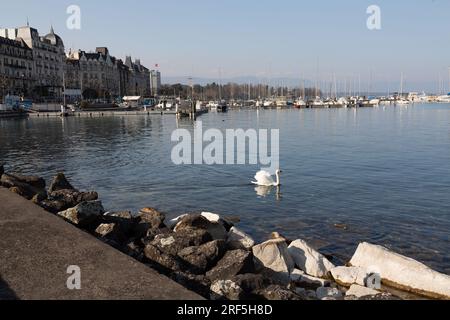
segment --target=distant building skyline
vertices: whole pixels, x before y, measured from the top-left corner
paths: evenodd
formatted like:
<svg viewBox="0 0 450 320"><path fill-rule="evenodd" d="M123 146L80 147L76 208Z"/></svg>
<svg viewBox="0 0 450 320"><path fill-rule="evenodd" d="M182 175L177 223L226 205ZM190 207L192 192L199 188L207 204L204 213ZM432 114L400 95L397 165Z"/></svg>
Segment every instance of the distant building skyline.
<svg viewBox="0 0 450 320"><path fill-rule="evenodd" d="M404 73L404 90L446 91L450 91L450 22L448 18L450 2L439 0L423 0L412 3L406 0L386 1L349 0L344 2L320 0L312 2L302 2L293 0L245 2L235 0L219 1L198 0L193 2L169 0L164 2L131 0L125 3L118 2L105 6L102 1L59 1L43 0L39 2L17 0L2 4L0 28L12 26L26 25L27 20L37 29L48 30L51 24L65 42L66 50L92 48L103 46L110 48L118 56L132 56L141 60L144 65L152 66L159 64L159 69L163 74L163 83L170 79L220 79L256 79L261 82L271 79L287 79L325 82L335 77L340 86L360 79L364 92L371 86L373 91L399 90L401 73ZM69 30L66 26L67 6L77 4L81 10L81 30ZM366 26L368 15L365 10L374 3L381 8L381 30L371 31Z"/></svg>

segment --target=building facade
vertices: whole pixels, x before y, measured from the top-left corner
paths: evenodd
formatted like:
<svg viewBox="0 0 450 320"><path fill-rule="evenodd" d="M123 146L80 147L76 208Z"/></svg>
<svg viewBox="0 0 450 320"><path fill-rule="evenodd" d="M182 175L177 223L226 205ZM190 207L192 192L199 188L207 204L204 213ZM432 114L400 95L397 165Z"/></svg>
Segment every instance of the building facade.
<svg viewBox="0 0 450 320"><path fill-rule="evenodd" d="M138 59L134 63L130 57L127 57L125 62L110 55L108 48L104 47L98 47L94 53L89 53L80 50L73 52L69 52L66 59L64 86L69 89L80 89L84 98L91 99L107 99L125 96L150 96L150 71L142 65Z"/></svg>
<svg viewBox="0 0 450 320"><path fill-rule="evenodd" d="M131 57L127 56L125 61L125 65L128 69L130 74L128 81L127 91L127 95L136 96L150 96L151 92L150 87L150 71L140 63L140 60L136 59L134 63Z"/></svg>
<svg viewBox="0 0 450 320"><path fill-rule="evenodd" d="M40 36L37 30L31 27L27 26L13 29L0 29L0 36L12 40L23 41L32 51L34 64L33 65L33 86L33 94L39 96L60 97L62 93L62 85L65 60L65 53L64 44L61 38L55 33L52 27L50 33L44 36Z"/></svg>
<svg viewBox="0 0 450 320"><path fill-rule="evenodd" d="M95 99L99 98L108 99L112 97L116 97L121 95L120 74L120 61L111 56L107 48L97 48L94 53L89 53L79 50L75 52L69 52L66 60L64 86L69 89L80 89L84 97L90 99Z"/></svg>
<svg viewBox="0 0 450 320"><path fill-rule="evenodd" d="M151 70L150 73L150 84L151 92L152 96L157 96L159 93L161 86L161 75L159 71L155 70Z"/></svg>
<svg viewBox="0 0 450 320"><path fill-rule="evenodd" d="M99 46L94 52L70 51L66 56L63 41L54 31L52 27L47 35L40 36L37 29L27 26L10 29L0 29L0 93L4 92L31 97L35 99L48 98L62 99L64 88L68 92L80 92L84 99L107 99L126 96L140 96L147 97L152 94L152 85L159 87L160 83L160 75L155 76L153 85L150 70L141 64L140 60L133 61L131 57L127 56L125 62L110 55L108 48Z"/></svg>
<svg viewBox="0 0 450 320"><path fill-rule="evenodd" d="M34 84L34 65L33 52L23 40L12 40L4 37L0 37L0 101L7 94L23 96L27 96L32 89Z"/></svg>

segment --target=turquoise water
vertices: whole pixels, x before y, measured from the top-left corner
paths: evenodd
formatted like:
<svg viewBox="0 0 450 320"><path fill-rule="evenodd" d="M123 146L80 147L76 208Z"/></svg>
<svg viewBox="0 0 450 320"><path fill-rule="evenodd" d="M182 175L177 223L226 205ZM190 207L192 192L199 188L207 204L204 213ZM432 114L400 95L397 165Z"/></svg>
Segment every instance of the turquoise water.
<svg viewBox="0 0 450 320"><path fill-rule="evenodd" d="M79 189L92 189L98 191L107 210L138 209L145 206L153 206L167 213L170 217L187 212L208 211L241 217L241 227L259 240L265 240L271 232L277 231L290 238L302 238L310 241L324 252L333 255L336 263L346 262L350 258L359 242L366 241L383 245L419 260L442 272L450 273L450 105L415 105L414 106L358 109L231 111L226 114L208 114L201 117L204 129L211 128L227 129L240 128L280 128L280 159L283 172L280 193L275 188L264 194L249 183L260 166L208 166L204 165L178 166L171 163L171 133L177 128L193 129L193 123L188 119L178 121L172 116L45 119L0 120L0 161L5 162L8 170L30 174L39 174L49 179L58 171L64 171ZM347 224L347 230L336 228L334 224Z"/></svg>

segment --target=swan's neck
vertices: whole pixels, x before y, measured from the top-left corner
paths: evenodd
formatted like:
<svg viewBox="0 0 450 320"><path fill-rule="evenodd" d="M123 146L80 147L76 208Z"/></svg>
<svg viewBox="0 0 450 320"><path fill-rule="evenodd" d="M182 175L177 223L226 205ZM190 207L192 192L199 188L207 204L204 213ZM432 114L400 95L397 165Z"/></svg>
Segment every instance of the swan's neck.
<svg viewBox="0 0 450 320"><path fill-rule="evenodd" d="M276 177L277 181L276 179L276 185L274 186L280 186L281 185L280 178L280 174L278 173L276 173Z"/></svg>

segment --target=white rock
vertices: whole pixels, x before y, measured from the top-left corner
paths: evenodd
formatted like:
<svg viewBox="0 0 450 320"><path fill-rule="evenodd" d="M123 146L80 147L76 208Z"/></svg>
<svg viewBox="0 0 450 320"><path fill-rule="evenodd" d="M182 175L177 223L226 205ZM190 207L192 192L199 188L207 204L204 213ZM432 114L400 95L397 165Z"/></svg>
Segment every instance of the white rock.
<svg viewBox="0 0 450 320"><path fill-rule="evenodd" d="M332 300L343 297L342 293L337 288L325 287L321 287L316 290L316 292L317 298L320 300Z"/></svg>
<svg viewBox="0 0 450 320"><path fill-rule="evenodd" d="M366 286L366 280L370 273L368 273L366 269L358 267L337 267L330 270L331 274L334 280L339 284L343 286L349 287L353 284L357 284L361 286Z"/></svg>
<svg viewBox="0 0 450 320"><path fill-rule="evenodd" d="M331 282L327 280L310 276L306 274L303 271L296 269L291 273L290 277L291 281L295 282L301 285L310 286L325 287L330 286Z"/></svg>
<svg viewBox="0 0 450 320"><path fill-rule="evenodd" d="M202 216L207 219L211 222L215 223L219 223L220 219L221 219L219 215L217 214L212 213L208 212L202 212L201 215Z"/></svg>
<svg viewBox="0 0 450 320"><path fill-rule="evenodd" d="M296 266L308 274L315 277L321 278L326 277L329 271L335 267L329 260L310 246L303 240L295 240L289 247L289 252L294 261Z"/></svg>
<svg viewBox="0 0 450 320"><path fill-rule="evenodd" d="M184 217L188 216L188 214L184 214L182 215L177 217L166 222L166 224L168 228L172 228L176 226L180 220L181 221Z"/></svg>
<svg viewBox="0 0 450 320"><path fill-rule="evenodd" d="M360 298L368 296L374 296L381 293L379 291L362 286L355 284L350 287L350 289L346 292L346 296L354 296L358 298Z"/></svg>
<svg viewBox="0 0 450 320"><path fill-rule="evenodd" d="M290 273L294 268L294 264L290 255L288 249L287 245L284 239L274 239L253 247L253 253L255 260L255 264L258 266L262 266L270 270L277 279L287 283L290 282Z"/></svg>
<svg viewBox="0 0 450 320"><path fill-rule="evenodd" d="M383 247L374 245L367 243L361 243L358 248L350 263L353 266L365 268L372 273L378 273L384 283L400 289L434 298L450 299L450 276L436 272L423 264L410 258L401 255L390 251Z"/></svg>
<svg viewBox="0 0 450 320"><path fill-rule="evenodd" d="M171 236L167 238L161 238L160 243L162 247L164 247L171 246L174 242L175 244L175 238L172 236Z"/></svg>
<svg viewBox="0 0 450 320"><path fill-rule="evenodd" d="M232 249L240 249L249 250L255 245L255 241L248 235L239 229L235 227L232 227L229 232L228 234L228 238L227 242L228 246Z"/></svg>

